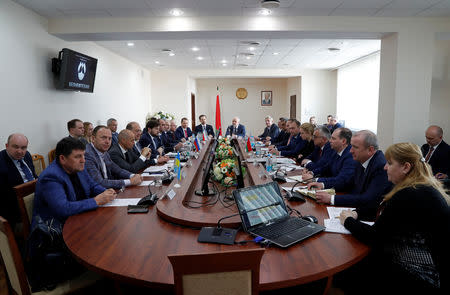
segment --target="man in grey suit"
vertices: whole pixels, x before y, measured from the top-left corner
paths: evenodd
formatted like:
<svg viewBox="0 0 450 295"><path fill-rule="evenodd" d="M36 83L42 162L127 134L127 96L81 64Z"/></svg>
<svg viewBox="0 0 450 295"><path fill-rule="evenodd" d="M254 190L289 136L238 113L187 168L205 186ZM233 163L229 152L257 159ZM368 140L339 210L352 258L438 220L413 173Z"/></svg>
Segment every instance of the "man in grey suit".
<svg viewBox="0 0 450 295"><path fill-rule="evenodd" d="M138 154L133 150L134 142L135 137L132 131L125 129L120 132L118 136L118 144L113 144L108 152L110 155L112 161L122 168L133 173L137 173L141 170L151 165L154 165L154 159L150 159L151 155L151 151L147 146L142 149L140 154ZM158 162L159 161L155 159Z"/></svg>
<svg viewBox="0 0 450 295"><path fill-rule="evenodd" d="M88 172L93 179L105 188L112 188L119 189L125 186L136 185L140 184L142 181L142 176L138 174L133 174L130 172L121 168L111 160L110 155L106 152L110 149L112 139L111 130L103 125L99 125L94 129L92 137L92 143L86 145L85 159L86 161L85 165Z"/></svg>

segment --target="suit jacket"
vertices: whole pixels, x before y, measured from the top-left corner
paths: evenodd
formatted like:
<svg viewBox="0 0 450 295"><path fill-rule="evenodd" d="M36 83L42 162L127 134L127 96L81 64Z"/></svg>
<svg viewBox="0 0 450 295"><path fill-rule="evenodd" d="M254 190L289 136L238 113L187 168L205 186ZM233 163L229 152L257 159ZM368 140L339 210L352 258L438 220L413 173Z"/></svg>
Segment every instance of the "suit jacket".
<svg viewBox="0 0 450 295"><path fill-rule="evenodd" d="M136 154L132 149L127 150L127 154L129 155L129 161L126 160L126 158L118 144L113 144L111 148L110 148L108 152L112 161L117 164L120 168L124 169L132 173L137 173L141 170L151 165L151 161L147 160L143 161L140 157L140 154Z"/></svg>
<svg viewBox="0 0 450 295"><path fill-rule="evenodd" d="M297 162L301 163L301 161L311 154L313 151L315 146L314 143L313 139L309 140L311 141L305 141L305 145L303 147L300 151L299 154L303 155L302 156L300 159L297 159Z"/></svg>
<svg viewBox="0 0 450 295"><path fill-rule="evenodd" d="M320 169L329 163L334 156L335 152L331 147L329 142L327 142L324 146L321 155L320 154L320 148L316 146L313 152L307 157L306 158L312 161L308 163L305 167L306 168L311 171L315 174L318 174Z"/></svg>
<svg viewBox="0 0 450 295"><path fill-rule="evenodd" d="M363 207L367 210L371 210L370 219L374 219L376 215L378 207L382 200L383 196L391 190L392 184L388 180L386 171L384 169L386 162L383 152L378 150L370 160L366 170L360 163L356 164L355 173L353 184L353 188L350 194L340 195L336 195L334 201L334 205L346 207L355 207L359 208Z"/></svg>
<svg viewBox="0 0 450 295"><path fill-rule="evenodd" d="M269 136L271 139L275 139L279 135L280 131L279 127L277 125L273 123L270 127L266 127L261 135L258 136L259 138L264 139Z"/></svg>
<svg viewBox="0 0 450 295"><path fill-rule="evenodd" d="M162 147L165 149L164 145L163 147L163 142L161 138L157 136L152 138L152 137L148 132L144 132L146 133L143 133L140 139L139 144L141 148L148 147L150 148L152 153L151 158L155 160L157 156L159 156L158 148Z"/></svg>
<svg viewBox="0 0 450 295"><path fill-rule="evenodd" d="M188 126L187 129L187 138L185 135L182 127L180 126L176 129L175 134L177 139L179 140L183 139L183 138L187 140L187 139L193 135L192 131Z"/></svg>
<svg viewBox="0 0 450 295"><path fill-rule="evenodd" d="M112 132L112 144L117 144L118 142L118 133L116 132Z"/></svg>
<svg viewBox="0 0 450 295"><path fill-rule="evenodd" d="M20 221L20 212L18 204L16 195L13 189L14 186L24 183L19 171L5 149L0 152L0 216L2 216L10 222L10 223L15 224L16 221ZM31 155L28 151L27 151L23 159L24 161L30 169L33 176L37 178Z"/></svg>
<svg viewBox="0 0 450 295"><path fill-rule="evenodd" d="M280 155L286 157L295 157L299 154L301 149L305 146L306 142L301 138L300 134L296 134L298 135L292 137L288 145L284 146L276 147L280 151Z"/></svg>
<svg viewBox="0 0 450 295"><path fill-rule="evenodd" d="M356 163L350 153L351 145L348 145L344 150L340 157L336 152L333 156L330 162L319 170L318 173L323 176L316 181L324 183L324 188L330 188L334 187L336 191L348 191L352 189L352 185L354 181Z"/></svg>
<svg viewBox="0 0 450 295"><path fill-rule="evenodd" d="M122 188L125 184L123 179L129 179L132 173L121 168L111 160L110 155L106 152L103 157L105 164L107 172L107 178L104 177L101 161L99 156L94 148L91 143L86 146L85 157L86 162L85 167L90 176L97 182L101 185L106 188L113 188L118 189Z"/></svg>
<svg viewBox="0 0 450 295"><path fill-rule="evenodd" d="M246 133L245 126L241 124L239 124L237 129L237 133L235 135L234 133L234 126L232 125L228 126L226 132L225 136L231 135L230 136L234 135L238 136L245 137Z"/></svg>
<svg viewBox="0 0 450 295"><path fill-rule="evenodd" d="M434 175L438 173L443 173L449 175L450 171L450 146L446 142L442 140L441 142L435 150L432 155L428 162L432 168ZM424 158L425 158L428 152L430 147L428 144L424 144L421 148L422 153Z"/></svg>
<svg viewBox="0 0 450 295"><path fill-rule="evenodd" d="M342 127L343 126L339 123L337 123L333 126L331 126L330 131L331 134L337 129Z"/></svg>
<svg viewBox="0 0 450 295"><path fill-rule="evenodd" d="M215 134L214 130L212 126L208 124L206 124L206 131L208 135L215 136ZM203 133L203 128L201 124L200 124L196 126L194 130L194 134Z"/></svg>
<svg viewBox="0 0 450 295"><path fill-rule="evenodd" d="M63 224L67 218L71 216L85 211L94 209L98 207L93 197L105 191L105 188L94 181L87 172L86 169L77 173L81 184L87 198L82 200L77 201L76 194L69 176L57 161L53 161L41 174L37 182L36 186L33 211L32 229L35 223L35 217L39 216L45 221L54 218L58 219Z"/></svg>
<svg viewBox="0 0 450 295"><path fill-rule="evenodd" d="M287 132L283 130L281 130L276 138L272 139L271 140L271 144L277 146L283 146L287 145L288 139L289 141L290 133Z"/></svg>

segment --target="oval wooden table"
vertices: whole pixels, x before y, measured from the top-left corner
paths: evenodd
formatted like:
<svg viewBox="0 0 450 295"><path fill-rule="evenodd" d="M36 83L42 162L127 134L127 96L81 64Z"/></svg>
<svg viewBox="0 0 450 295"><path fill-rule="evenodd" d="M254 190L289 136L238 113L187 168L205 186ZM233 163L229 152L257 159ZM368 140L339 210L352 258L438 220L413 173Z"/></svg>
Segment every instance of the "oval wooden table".
<svg viewBox="0 0 450 295"><path fill-rule="evenodd" d="M157 213L157 206L150 207L148 214L127 214L127 207L106 207L73 216L66 221L63 231L64 239L68 248L79 261L89 269L118 281L153 288L171 290L173 286L173 271L167 255L221 251L260 247L252 243L241 245L222 245L197 243L199 229L175 224L171 218ZM302 284L325 278L329 278L359 261L368 254L369 248L350 235L323 232L288 248L268 247L261 261L260 278L260 290L273 290ZM319 224L323 224L323 219L328 217L326 207L308 199L306 203L289 203L290 206L297 209L304 215L315 215L319 220ZM227 209L218 201L213 210L214 216L205 218L209 220L217 220L221 217L235 213L237 209L233 206ZM132 187L119 194L118 198L140 198L148 193L147 187ZM184 216L189 209L193 216L203 216L207 213L207 208L182 208ZM163 209L168 209L168 203L180 205L181 195L176 195L172 201L167 198L160 200ZM253 239L249 234L239 232L236 241ZM160 197L168 187L162 187L157 193ZM232 220L229 225L234 225Z"/></svg>

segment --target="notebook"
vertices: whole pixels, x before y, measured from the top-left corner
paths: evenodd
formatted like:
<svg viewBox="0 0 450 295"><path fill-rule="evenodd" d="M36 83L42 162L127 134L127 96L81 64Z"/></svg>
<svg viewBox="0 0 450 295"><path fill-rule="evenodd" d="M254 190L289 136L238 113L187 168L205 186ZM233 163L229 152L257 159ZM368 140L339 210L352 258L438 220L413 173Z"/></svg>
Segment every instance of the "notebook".
<svg viewBox="0 0 450 295"><path fill-rule="evenodd" d="M247 232L255 236L260 236L281 247L287 247L305 239L324 230L323 226L295 217L290 217L282 197L277 182L271 182L265 184L248 187L233 191L233 196L237 205L242 222L243 229Z"/></svg>

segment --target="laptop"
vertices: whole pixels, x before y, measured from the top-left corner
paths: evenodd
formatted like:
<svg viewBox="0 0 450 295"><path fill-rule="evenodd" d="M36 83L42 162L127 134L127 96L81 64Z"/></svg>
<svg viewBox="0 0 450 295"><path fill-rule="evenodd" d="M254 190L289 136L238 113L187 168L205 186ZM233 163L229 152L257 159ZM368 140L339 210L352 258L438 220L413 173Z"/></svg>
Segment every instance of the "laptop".
<svg viewBox="0 0 450 295"><path fill-rule="evenodd" d="M253 186L235 190L233 194L242 222L243 229L247 232L255 236L259 236L281 247L287 247L305 239L324 230L325 227L297 217L290 217L283 199L280 192L278 184L274 181L269 183Z"/></svg>

